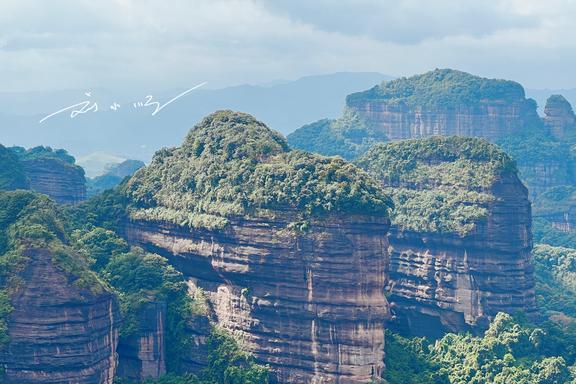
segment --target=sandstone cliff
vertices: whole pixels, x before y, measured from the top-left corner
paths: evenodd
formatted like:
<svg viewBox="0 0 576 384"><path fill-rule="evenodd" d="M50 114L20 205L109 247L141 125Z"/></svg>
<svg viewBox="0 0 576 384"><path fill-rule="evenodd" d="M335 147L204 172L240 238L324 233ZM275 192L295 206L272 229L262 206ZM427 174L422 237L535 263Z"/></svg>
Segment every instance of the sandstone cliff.
<svg viewBox="0 0 576 384"><path fill-rule="evenodd" d="M526 189L518 178L512 161L496 147L480 139L451 137L415 140L376 146L358 162L382 182L386 191L392 195L396 206L390 237L392 247L389 286L389 298L395 318L391 325L406 333L418 335L438 336L447 331L468 331L479 332L486 329L490 320L500 311L511 313L523 311L532 316L535 310L533 267L530 258L531 247L531 213Z"/></svg>
<svg viewBox="0 0 576 384"><path fill-rule="evenodd" d="M324 120L304 126L288 136L290 144L295 148L303 149L327 155L339 155L350 160L362 155L373 143L436 136L457 136L480 137L502 146L517 162L520 176L529 189L532 199L549 188L561 185L573 185L576 181L576 160L570 146L575 143L576 120L570 104L561 96L552 96L548 101L543 120L538 116L536 103L531 99L527 99L523 88L520 84L510 81L482 78L454 70L442 69L415 76L385 82L366 91L352 94L347 97L345 110L341 117L332 121Z"/></svg>
<svg viewBox="0 0 576 384"><path fill-rule="evenodd" d="M13 192L0 195L0 227L7 237L0 241L0 258L2 262L0 293L2 300L0 312L0 363L3 368L2 382L9 384L46 383L112 384L116 365L117 328L119 319L118 308L113 296L89 269L87 261L75 253L64 243L58 211L47 198L27 192Z"/></svg>
<svg viewBox="0 0 576 384"><path fill-rule="evenodd" d="M125 188L130 201L131 220L125 223L124 233L129 241L168 258L188 279L192 290L200 288L205 292L213 315L219 325L233 332L260 361L270 365L274 373L273 380L283 383L361 383L378 376L383 371L384 321L388 315L388 305L383 291L387 280L388 244L387 240L389 200L364 172L342 161L288 150L284 139L248 115L224 111L209 116L192 130L181 147L157 153L150 166L137 172ZM202 363L192 355L191 364Z"/></svg>

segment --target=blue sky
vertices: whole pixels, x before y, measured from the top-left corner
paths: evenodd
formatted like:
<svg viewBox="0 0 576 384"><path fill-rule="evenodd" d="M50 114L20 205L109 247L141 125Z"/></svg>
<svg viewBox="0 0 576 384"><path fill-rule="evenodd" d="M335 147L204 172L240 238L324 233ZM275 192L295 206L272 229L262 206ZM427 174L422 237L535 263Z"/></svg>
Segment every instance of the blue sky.
<svg viewBox="0 0 576 384"><path fill-rule="evenodd" d="M314 0L50 0L1 0L0 8L0 92L101 88L172 88L208 81L210 87L249 83L264 83L279 79L294 79L305 75L349 71L373 71L396 76L410 75L439 67L452 67L488 77L509 78L519 81L529 88L576 88L576 22L576 0L483 0Z"/></svg>

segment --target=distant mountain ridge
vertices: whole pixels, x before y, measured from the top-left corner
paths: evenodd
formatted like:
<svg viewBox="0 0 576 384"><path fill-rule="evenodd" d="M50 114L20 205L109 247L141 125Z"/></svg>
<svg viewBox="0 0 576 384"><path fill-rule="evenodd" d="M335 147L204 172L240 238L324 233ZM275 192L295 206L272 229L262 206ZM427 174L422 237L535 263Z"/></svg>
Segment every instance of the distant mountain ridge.
<svg viewBox="0 0 576 384"><path fill-rule="evenodd" d="M145 108L133 109L131 97L144 97L147 93L130 95L125 91L119 92L117 101L111 91L93 90L91 100L100 101L99 112L79 115L74 119L70 119L69 113L56 116L39 125L40 119L59 109L89 99L84 94L85 90L22 94L0 93L0 120L3 126L0 132L0 141L8 146L13 145L28 147L47 145L58 148L66 148L80 158L94 152L116 153L122 157L147 161L158 148L177 145L181 137L202 117L216 110L223 109L240 110L252 114L265 123L286 134L308 122L324 118L335 118L340 114L346 95L368 88L392 77L377 73L337 73L327 75L309 76L293 81L280 81L264 86L244 85L213 90L201 88L181 98L155 116L151 116L151 110ZM159 100L165 102L185 89L151 93ZM111 111L108 104L116 101L122 106L116 111Z"/></svg>

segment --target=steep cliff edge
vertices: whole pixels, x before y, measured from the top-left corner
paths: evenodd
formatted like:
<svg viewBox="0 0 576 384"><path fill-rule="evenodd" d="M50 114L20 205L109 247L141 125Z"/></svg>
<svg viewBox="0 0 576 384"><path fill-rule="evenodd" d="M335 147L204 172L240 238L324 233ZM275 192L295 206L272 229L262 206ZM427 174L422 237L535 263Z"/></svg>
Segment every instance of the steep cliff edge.
<svg viewBox="0 0 576 384"><path fill-rule="evenodd" d="M531 247L531 213L526 189L517 177L515 166L508 156L497 147L481 139L454 137L437 137L375 146L357 162L383 183L385 191L392 196L396 207L389 239L392 246L389 289L389 299L396 317L395 325L400 330L410 334L436 336L448 331L480 331L486 329L491 318L501 311L511 313L523 311L531 315L535 310L533 267L530 258Z"/></svg>
<svg viewBox="0 0 576 384"><path fill-rule="evenodd" d="M26 150L19 147L14 147L10 149L18 155L22 167L29 184L29 188L35 191L48 195L56 202L66 204L76 204L86 198L86 182L83 169L75 164L75 159L64 150L54 150L48 147L37 147Z"/></svg>
<svg viewBox="0 0 576 384"><path fill-rule="evenodd" d="M117 325L119 318L118 307L112 295L99 279L88 267L88 261L74 251L67 245L60 218L62 214L47 197L27 192L5 192L0 194L0 262L2 267L0 271L0 362L2 369L2 382L7 384L50 383L112 384L116 363Z"/></svg>
<svg viewBox="0 0 576 384"><path fill-rule="evenodd" d="M378 376L383 369L384 321L388 315L388 305L383 291L387 277L388 253L387 229L390 200L367 174L344 161L288 150L286 140L249 115L223 110L207 117L190 132L182 146L157 152L150 166L137 172L123 189L129 200L130 219L125 223L124 231L130 242L162 255L187 276L192 290L203 289L218 324L237 335L258 360L271 365L277 382L342 383L360 383Z"/></svg>

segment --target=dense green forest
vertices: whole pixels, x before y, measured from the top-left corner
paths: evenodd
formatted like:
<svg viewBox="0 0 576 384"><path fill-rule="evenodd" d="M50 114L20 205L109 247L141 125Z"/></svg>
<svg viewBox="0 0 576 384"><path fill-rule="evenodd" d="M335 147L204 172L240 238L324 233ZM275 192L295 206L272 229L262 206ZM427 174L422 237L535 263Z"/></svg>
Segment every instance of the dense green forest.
<svg viewBox="0 0 576 384"><path fill-rule="evenodd" d="M9 149L0 144L0 164L3 164L0 168L0 190L11 190L20 188L25 189L29 184L22 166L19 161L18 157Z"/></svg>
<svg viewBox="0 0 576 384"><path fill-rule="evenodd" d="M476 337L465 334L448 334L435 342L420 338L409 339L387 332L386 357L386 371L384 375L384 382L390 384L486 384L508 384L512 383L525 384L562 384L571 383L576 377L574 367L574 334L566 335L553 324L545 324L536 327L506 314L500 313L496 317L483 337Z"/></svg>

